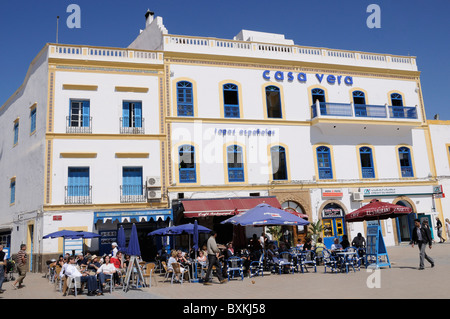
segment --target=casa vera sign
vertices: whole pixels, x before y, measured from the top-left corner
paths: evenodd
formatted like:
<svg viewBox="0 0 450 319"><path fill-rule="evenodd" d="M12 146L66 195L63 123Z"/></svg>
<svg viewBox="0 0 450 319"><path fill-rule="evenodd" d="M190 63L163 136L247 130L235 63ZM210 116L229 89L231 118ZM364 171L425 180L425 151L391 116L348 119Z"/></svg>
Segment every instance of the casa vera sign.
<svg viewBox="0 0 450 319"><path fill-rule="evenodd" d="M277 71L273 72L272 74L270 70L264 70L262 74L263 78L267 80L271 80L274 79L278 81L283 81L287 80L289 82L293 82L295 79L299 82L308 82L308 77L315 76L319 83L327 82L329 84L333 85L335 84L340 85L343 83L347 85L353 85L353 76L348 76L338 75L336 76L331 74L329 75L318 73L314 75L310 74L308 75L302 72L298 73Z"/></svg>

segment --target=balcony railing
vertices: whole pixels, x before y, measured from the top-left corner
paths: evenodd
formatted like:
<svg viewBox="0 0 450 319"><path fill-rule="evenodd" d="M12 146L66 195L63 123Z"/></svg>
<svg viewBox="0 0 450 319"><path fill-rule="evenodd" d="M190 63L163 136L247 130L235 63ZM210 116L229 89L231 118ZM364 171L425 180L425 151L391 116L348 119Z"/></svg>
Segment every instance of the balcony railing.
<svg viewBox="0 0 450 319"><path fill-rule="evenodd" d="M144 122L145 122L144 118L138 118L121 117L120 120L120 134L145 134L145 127Z"/></svg>
<svg viewBox="0 0 450 319"><path fill-rule="evenodd" d="M418 117L416 107L391 106L383 105L371 105L347 103L340 103L318 102L311 106L312 118L320 117L335 116L353 117L376 118L406 119L417 119Z"/></svg>
<svg viewBox="0 0 450 319"><path fill-rule="evenodd" d="M375 176L374 169L371 167L363 167L362 170L362 177L365 178L375 178Z"/></svg>
<svg viewBox="0 0 450 319"><path fill-rule="evenodd" d="M65 189L65 204L92 204L92 186L66 186Z"/></svg>
<svg viewBox="0 0 450 319"><path fill-rule="evenodd" d="M120 188L120 202L123 203L135 203L146 202L147 198L146 193L146 186L144 185L121 185Z"/></svg>
<svg viewBox="0 0 450 319"><path fill-rule="evenodd" d="M67 116L66 119L66 133L75 134L91 134L92 132L92 117L85 116L81 116L81 118L76 118L75 120L72 116Z"/></svg>

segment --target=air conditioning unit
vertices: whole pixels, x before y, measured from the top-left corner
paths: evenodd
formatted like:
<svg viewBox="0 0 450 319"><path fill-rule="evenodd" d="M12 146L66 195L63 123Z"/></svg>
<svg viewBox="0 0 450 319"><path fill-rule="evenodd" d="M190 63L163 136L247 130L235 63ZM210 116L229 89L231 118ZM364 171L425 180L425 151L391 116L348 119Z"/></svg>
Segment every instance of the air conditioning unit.
<svg viewBox="0 0 450 319"><path fill-rule="evenodd" d="M160 176L148 176L146 180L147 187L161 187L161 180Z"/></svg>
<svg viewBox="0 0 450 319"><path fill-rule="evenodd" d="M161 197L161 190L159 189L149 189L147 192L147 199L160 199Z"/></svg>
<svg viewBox="0 0 450 319"><path fill-rule="evenodd" d="M353 194L352 192L353 200L354 201L360 201L364 200L364 194L361 192L354 192Z"/></svg>

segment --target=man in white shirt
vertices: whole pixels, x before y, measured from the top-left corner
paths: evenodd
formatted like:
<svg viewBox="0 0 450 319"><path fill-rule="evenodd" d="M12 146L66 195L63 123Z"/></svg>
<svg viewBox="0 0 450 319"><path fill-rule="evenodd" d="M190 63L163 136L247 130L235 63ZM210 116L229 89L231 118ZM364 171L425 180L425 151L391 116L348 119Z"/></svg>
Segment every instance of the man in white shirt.
<svg viewBox="0 0 450 319"><path fill-rule="evenodd" d="M88 296L92 296L95 295L95 291L97 290L97 281L96 276L91 276L86 273L80 273L80 272L76 266L76 260L74 256L70 256L68 262L66 267L65 267L63 276L66 276L66 280L64 284L63 291L63 296L66 296L67 292L67 277L77 278L78 277L80 278L80 282L87 282L88 288Z"/></svg>

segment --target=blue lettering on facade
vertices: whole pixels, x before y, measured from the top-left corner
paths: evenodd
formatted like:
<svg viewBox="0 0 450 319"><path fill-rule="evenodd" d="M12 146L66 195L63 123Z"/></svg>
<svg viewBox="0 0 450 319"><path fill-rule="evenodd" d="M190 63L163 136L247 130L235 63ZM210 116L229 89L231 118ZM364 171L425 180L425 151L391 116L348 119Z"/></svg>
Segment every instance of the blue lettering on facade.
<svg viewBox="0 0 450 319"><path fill-rule="evenodd" d="M343 82L347 85L353 85L353 80L352 76L347 76L337 75L339 76L332 75L328 75L316 73L315 75L320 84L326 75L327 83L332 85L336 84L341 85L342 81L342 78L344 78ZM278 81L285 81L285 73L282 71L274 71L273 78ZM299 82L307 82L307 73L299 72L296 77ZM264 70L262 75L265 80L271 80L271 70ZM292 82L295 78L294 72L287 72L286 75L287 81Z"/></svg>

